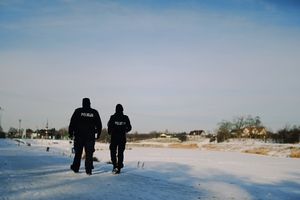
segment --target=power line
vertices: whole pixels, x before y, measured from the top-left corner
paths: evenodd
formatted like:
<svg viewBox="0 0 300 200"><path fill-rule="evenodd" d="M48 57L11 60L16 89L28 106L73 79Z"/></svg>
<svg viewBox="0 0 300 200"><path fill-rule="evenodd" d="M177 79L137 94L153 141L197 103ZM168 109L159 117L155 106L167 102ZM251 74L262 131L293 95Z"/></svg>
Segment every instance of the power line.
<svg viewBox="0 0 300 200"><path fill-rule="evenodd" d="M78 104L74 104L61 101L54 100L52 99L39 97L33 96L17 93L0 90L0 95L2 92L2 95L17 98L19 98L31 100L45 102L58 104L70 107L74 107L78 106ZM133 115L140 116L157 118L164 119L177 120L188 121L192 121L202 123L214 123L216 124L219 123L215 120L210 120L200 119L196 117L179 117L150 114L145 113L131 112L127 112L128 114ZM263 122L263 124L283 124L300 123L300 121L291 121L287 122ZM111 109L100 108L102 109L96 109L104 112L111 111ZM1 122L0 120L0 124L1 126Z"/></svg>
<svg viewBox="0 0 300 200"><path fill-rule="evenodd" d="M26 99L31 100L37 101L48 102L59 104L65 105L69 106L72 105L72 104L60 101L54 100L52 99L39 97L26 95L24 94L17 93L4 91L2 90L0 90L0 93L3 93L4 96L8 96L10 97Z"/></svg>

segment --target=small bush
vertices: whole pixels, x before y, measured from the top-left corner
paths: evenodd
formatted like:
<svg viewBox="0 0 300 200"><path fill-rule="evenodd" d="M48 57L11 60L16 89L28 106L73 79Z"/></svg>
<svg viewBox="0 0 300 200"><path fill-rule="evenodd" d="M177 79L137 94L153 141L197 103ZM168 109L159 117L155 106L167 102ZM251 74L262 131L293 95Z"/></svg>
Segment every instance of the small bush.
<svg viewBox="0 0 300 200"><path fill-rule="evenodd" d="M300 158L300 149L296 149L292 148L291 151L291 158Z"/></svg>
<svg viewBox="0 0 300 200"><path fill-rule="evenodd" d="M100 162L98 158L97 157L93 157L93 161Z"/></svg>
<svg viewBox="0 0 300 200"><path fill-rule="evenodd" d="M250 149L243 151L246 153L257 154L264 155L268 155L268 152L265 151L261 149Z"/></svg>
<svg viewBox="0 0 300 200"><path fill-rule="evenodd" d="M179 136L178 134L178 139L182 142L186 141L187 139L187 138L186 134L180 134Z"/></svg>
<svg viewBox="0 0 300 200"><path fill-rule="evenodd" d="M0 132L0 138L6 138L6 136L4 132Z"/></svg>

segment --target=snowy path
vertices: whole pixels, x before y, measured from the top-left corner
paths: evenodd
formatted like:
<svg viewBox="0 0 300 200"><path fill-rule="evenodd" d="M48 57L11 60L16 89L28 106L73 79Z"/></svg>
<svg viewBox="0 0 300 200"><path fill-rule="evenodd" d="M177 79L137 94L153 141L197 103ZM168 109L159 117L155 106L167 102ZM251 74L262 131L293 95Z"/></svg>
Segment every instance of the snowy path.
<svg viewBox="0 0 300 200"><path fill-rule="evenodd" d="M125 168L119 176L110 174L111 166L105 163L108 158L109 150L96 151L95 155L102 160L94 163L95 169L92 176L87 176L82 165L79 174L75 174L69 169L72 159L68 154L68 144L63 142L56 146L51 146L48 153L45 146L40 145L32 146L19 146L12 140L0 139L0 199L121 199L223 199L300 199L300 159L282 158L236 153L175 149L136 148L125 151Z"/></svg>

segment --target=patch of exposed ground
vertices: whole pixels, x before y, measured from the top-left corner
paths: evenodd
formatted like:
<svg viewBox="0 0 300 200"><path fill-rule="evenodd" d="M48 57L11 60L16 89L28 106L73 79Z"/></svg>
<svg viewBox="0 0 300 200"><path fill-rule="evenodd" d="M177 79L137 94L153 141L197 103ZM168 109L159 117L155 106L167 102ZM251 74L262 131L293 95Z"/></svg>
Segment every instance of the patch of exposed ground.
<svg viewBox="0 0 300 200"><path fill-rule="evenodd" d="M129 150L136 147L147 148L174 148L191 149L213 151L238 152L264 155L268 156L281 157L287 157L300 158L300 144L284 144L272 143L270 140L267 144L264 141L251 139L239 139L227 141L222 143L218 143L214 142L210 143L209 140L204 138L195 140L190 140L182 142L175 138L156 138L158 139L153 139L137 141L133 142L127 142L126 149ZM100 150L109 149L109 144L104 145L106 146L101 145L100 148L97 144L96 150Z"/></svg>
<svg viewBox="0 0 300 200"><path fill-rule="evenodd" d="M192 149L198 149L198 145L196 144L170 144L166 147L171 148L177 148Z"/></svg>
<svg viewBox="0 0 300 200"><path fill-rule="evenodd" d="M244 141L229 143L208 144L204 144L199 147L199 149L204 150L221 151L236 152L240 152L256 154L279 157L282 156L287 157L300 158L300 144L283 144L265 143L258 141L253 141L249 140L251 141Z"/></svg>

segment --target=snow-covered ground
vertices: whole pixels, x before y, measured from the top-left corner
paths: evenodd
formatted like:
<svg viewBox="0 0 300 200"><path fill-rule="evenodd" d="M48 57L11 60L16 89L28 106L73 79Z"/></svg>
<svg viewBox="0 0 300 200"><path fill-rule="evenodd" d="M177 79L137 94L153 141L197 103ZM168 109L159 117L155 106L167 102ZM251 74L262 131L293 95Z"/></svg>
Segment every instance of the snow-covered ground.
<svg viewBox="0 0 300 200"><path fill-rule="evenodd" d="M72 146L68 141L40 140L27 140L19 146L17 141L9 139L0 139L0 199L112 199L190 199L265 199L269 200L284 199L300 199L300 159L283 156L276 157L236 152L213 151L203 150L205 148L191 149L163 148L144 148L132 146L125 151L125 166L120 175L114 175L110 172L112 167L109 163L109 155L108 144L97 144L94 156L101 162L94 162L94 170L92 176L85 175L83 159L79 174L74 173L69 168L73 158L70 150ZM26 146L27 141L32 146ZM45 150L49 147L49 151Z"/></svg>

